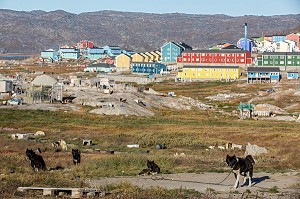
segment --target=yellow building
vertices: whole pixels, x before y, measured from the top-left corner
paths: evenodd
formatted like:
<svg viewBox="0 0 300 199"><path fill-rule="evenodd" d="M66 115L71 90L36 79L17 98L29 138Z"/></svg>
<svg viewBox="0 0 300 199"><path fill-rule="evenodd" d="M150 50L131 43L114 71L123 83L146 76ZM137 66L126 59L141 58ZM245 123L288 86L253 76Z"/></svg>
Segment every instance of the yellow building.
<svg viewBox="0 0 300 199"><path fill-rule="evenodd" d="M236 79L240 78L241 74L240 68L237 66L183 66L182 70L178 71L177 78L182 80L182 81L186 79L192 80L203 79Z"/></svg>
<svg viewBox="0 0 300 199"><path fill-rule="evenodd" d="M150 62L150 58L149 55L148 55L144 53L140 53L143 57L144 55L144 62Z"/></svg>
<svg viewBox="0 0 300 199"><path fill-rule="evenodd" d="M155 55L151 52L145 52L144 54L148 56L149 58L149 62L155 62L156 60L154 59L156 59Z"/></svg>
<svg viewBox="0 0 300 199"><path fill-rule="evenodd" d="M116 62L116 64L115 64L117 68L124 68L129 69L131 64L131 57L125 54L121 54L119 55L115 58Z"/></svg>
<svg viewBox="0 0 300 199"><path fill-rule="evenodd" d="M152 51L150 52L154 55L154 59L156 62L160 62L161 60L161 53L158 51Z"/></svg>
<svg viewBox="0 0 300 199"><path fill-rule="evenodd" d="M134 53L136 54L132 55L132 62L145 62L145 58L144 55L143 55L140 53Z"/></svg>

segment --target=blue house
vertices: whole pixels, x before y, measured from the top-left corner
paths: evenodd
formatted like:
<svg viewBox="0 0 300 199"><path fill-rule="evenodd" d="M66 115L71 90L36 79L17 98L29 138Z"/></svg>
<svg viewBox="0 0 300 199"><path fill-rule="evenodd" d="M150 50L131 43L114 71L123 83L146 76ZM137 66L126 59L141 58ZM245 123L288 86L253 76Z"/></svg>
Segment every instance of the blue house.
<svg viewBox="0 0 300 199"><path fill-rule="evenodd" d="M287 79L298 79L299 77L299 73L297 72L287 72Z"/></svg>
<svg viewBox="0 0 300 199"><path fill-rule="evenodd" d="M184 43L178 43L171 42L167 43L161 47L161 62L170 63L174 63L176 62L176 58L185 50L192 50L192 48L186 44Z"/></svg>
<svg viewBox="0 0 300 199"><path fill-rule="evenodd" d="M123 55L124 54L125 54L129 56L133 55L136 53L132 50L123 50L121 51Z"/></svg>
<svg viewBox="0 0 300 199"><path fill-rule="evenodd" d="M86 52L86 56L85 57L91 60L97 60L105 57L106 54L104 52L104 48L89 48L84 52Z"/></svg>
<svg viewBox="0 0 300 199"><path fill-rule="evenodd" d="M248 67L247 70L247 82L250 83L254 83L256 82L261 83L266 82L268 83L279 82L281 77L280 75L280 71L279 67Z"/></svg>
<svg viewBox="0 0 300 199"><path fill-rule="evenodd" d="M116 70L116 66L112 64L102 63L98 63L96 64L92 64L87 66L84 70L86 72L95 72L110 73Z"/></svg>
<svg viewBox="0 0 300 199"><path fill-rule="evenodd" d="M45 59L49 59L50 57L50 59L54 59L54 56L55 58L58 54L58 52L56 52L56 51L52 49L49 49L41 52L41 58Z"/></svg>
<svg viewBox="0 0 300 199"><path fill-rule="evenodd" d="M279 42L287 40L286 39L286 35L273 35L272 38L273 43L274 42Z"/></svg>
<svg viewBox="0 0 300 199"><path fill-rule="evenodd" d="M60 48L59 52L62 59L78 59L80 56L80 50L75 48Z"/></svg>
<svg viewBox="0 0 300 199"><path fill-rule="evenodd" d="M167 71L167 66L164 64L156 62L133 62L132 65L132 73L137 73L148 74L162 74L162 73Z"/></svg>
<svg viewBox="0 0 300 199"><path fill-rule="evenodd" d="M116 56L121 54L122 52L122 51L119 46L110 46L108 45L103 47L104 51L104 53L108 54L110 56Z"/></svg>

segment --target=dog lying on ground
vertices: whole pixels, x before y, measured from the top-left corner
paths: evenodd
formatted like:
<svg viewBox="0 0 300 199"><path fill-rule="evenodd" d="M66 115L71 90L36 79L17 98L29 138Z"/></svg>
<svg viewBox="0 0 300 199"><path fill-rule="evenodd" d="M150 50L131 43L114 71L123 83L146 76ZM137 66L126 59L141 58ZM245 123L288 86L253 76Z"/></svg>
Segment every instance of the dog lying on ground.
<svg viewBox="0 0 300 199"><path fill-rule="evenodd" d="M138 175L146 175L144 174L150 175L151 173L154 174L159 174L160 172L160 167L153 161L151 161L147 160L147 168L142 170Z"/></svg>
<svg viewBox="0 0 300 199"><path fill-rule="evenodd" d="M249 180L249 185L247 186L251 187L252 186L252 182L251 182L253 174L253 165L256 163L251 155L247 155L245 158L241 158L234 156L236 155L231 156L227 155L226 160L227 165L232 168L234 174L236 179L236 181L234 185L234 188L237 188L239 184L239 180L240 176L244 176L244 184L242 185L245 185L247 177Z"/></svg>
<svg viewBox="0 0 300 199"><path fill-rule="evenodd" d="M31 163L31 166L34 171L46 170L46 165L42 157L43 156L37 155L32 149L28 149L27 147L26 152L26 154L29 159Z"/></svg>
<svg viewBox="0 0 300 199"><path fill-rule="evenodd" d="M73 164L75 165L79 165L79 164L81 161L81 154L79 150L80 149L72 149Z"/></svg>

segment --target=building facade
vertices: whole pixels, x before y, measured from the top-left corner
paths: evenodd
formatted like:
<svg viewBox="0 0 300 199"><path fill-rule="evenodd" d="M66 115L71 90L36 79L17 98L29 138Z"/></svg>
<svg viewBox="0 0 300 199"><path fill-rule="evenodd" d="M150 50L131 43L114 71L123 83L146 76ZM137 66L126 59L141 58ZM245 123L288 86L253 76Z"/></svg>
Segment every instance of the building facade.
<svg viewBox="0 0 300 199"><path fill-rule="evenodd" d="M75 48L60 48L59 52L62 59L78 59L80 56L80 50Z"/></svg>
<svg viewBox="0 0 300 199"><path fill-rule="evenodd" d="M167 71L167 66L164 64L156 62L133 62L132 65L132 73L152 74L162 74Z"/></svg>
<svg viewBox="0 0 300 199"><path fill-rule="evenodd" d="M42 51L41 54L41 58L46 59L54 59L56 56L57 58L58 52L54 51L53 49L49 49L49 50Z"/></svg>
<svg viewBox="0 0 300 199"><path fill-rule="evenodd" d="M177 57L177 63L181 63L185 65L188 64L206 65L211 64L216 65L214 64L231 65L237 65L239 66L248 65L252 64L253 60L249 51L239 50L228 50L222 49L224 50L198 50L184 51L181 56Z"/></svg>
<svg viewBox="0 0 300 199"><path fill-rule="evenodd" d="M134 53L136 54L132 55L132 62L146 62L144 61L145 59L145 58L142 54L138 53Z"/></svg>
<svg viewBox="0 0 300 199"><path fill-rule="evenodd" d="M104 53L104 49L102 48L88 48L86 51L86 58L90 59L91 60L97 60L105 57L107 55Z"/></svg>
<svg viewBox="0 0 300 199"><path fill-rule="evenodd" d="M188 65L184 65L181 71L180 69L176 77L181 81L193 80L208 79L214 79L218 80L223 79L236 79L240 78L241 74L241 69L237 66L210 66Z"/></svg>
<svg viewBox="0 0 300 199"><path fill-rule="evenodd" d="M300 33L292 33L286 36L286 38L287 40L294 41L296 46L297 46L299 51L300 47Z"/></svg>
<svg viewBox="0 0 300 199"><path fill-rule="evenodd" d="M120 68L129 69L131 65L131 57L125 54L122 54L120 55L115 58L116 66L118 68Z"/></svg>
<svg viewBox="0 0 300 199"><path fill-rule="evenodd" d="M170 43L167 43L161 47L161 62L168 63L175 63L178 56L185 50L192 50L186 46L186 48L182 47L186 45L183 45L183 43L179 44L177 44L173 42L168 42Z"/></svg>
<svg viewBox="0 0 300 199"><path fill-rule="evenodd" d="M273 35L272 38L273 43L274 42L279 42L287 40L286 39L286 35Z"/></svg>
<svg viewBox="0 0 300 199"><path fill-rule="evenodd" d="M297 72L287 72L287 79L298 79L299 77L299 73Z"/></svg>
<svg viewBox="0 0 300 199"><path fill-rule="evenodd" d="M247 70L247 82L250 83L274 83L279 82L281 77L280 75L280 71L279 67L248 67Z"/></svg>
<svg viewBox="0 0 300 199"><path fill-rule="evenodd" d="M261 58L258 58L257 66L264 66L268 67L272 66L276 67L280 67L280 70L288 70L286 71L293 70L300 70L300 52L264 52Z"/></svg>

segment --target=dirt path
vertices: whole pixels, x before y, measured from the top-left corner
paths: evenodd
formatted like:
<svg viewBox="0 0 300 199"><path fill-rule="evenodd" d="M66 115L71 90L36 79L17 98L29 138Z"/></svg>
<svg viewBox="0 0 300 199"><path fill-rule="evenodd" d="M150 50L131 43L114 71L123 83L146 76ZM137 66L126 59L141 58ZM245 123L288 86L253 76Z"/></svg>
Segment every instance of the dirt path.
<svg viewBox="0 0 300 199"><path fill-rule="evenodd" d="M291 173L278 174L262 173L255 173L253 177L253 186L251 187L246 186L240 187L236 190L233 187L235 181L233 173L222 183L219 183L224 179L225 179L228 173L211 173L195 174L191 173L171 174L166 174L151 176L120 177L107 178L103 178L98 180L93 180L89 182L90 186L98 186L110 184L116 184L120 183L125 182L131 183L133 185L142 187L147 188L154 186L162 187L168 189L178 189L180 188L193 189L200 192L204 192L209 189L221 193L227 193L236 191L241 192L245 192L248 188L251 192L260 191L267 191L276 186L277 186L280 193L292 193L298 195L295 197L300 197L300 192L299 183L296 189L295 185L300 182L300 177L296 172ZM242 178L240 180L240 186L243 182ZM248 180L245 184L248 185Z"/></svg>

